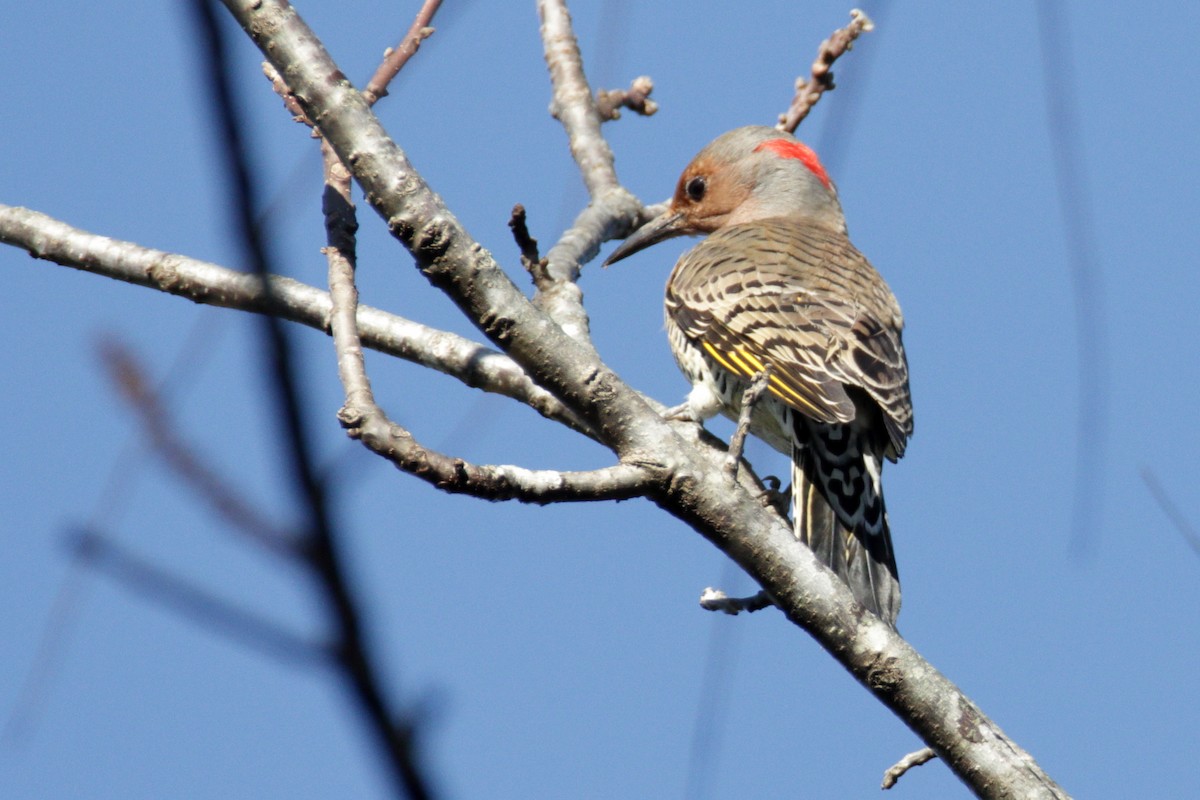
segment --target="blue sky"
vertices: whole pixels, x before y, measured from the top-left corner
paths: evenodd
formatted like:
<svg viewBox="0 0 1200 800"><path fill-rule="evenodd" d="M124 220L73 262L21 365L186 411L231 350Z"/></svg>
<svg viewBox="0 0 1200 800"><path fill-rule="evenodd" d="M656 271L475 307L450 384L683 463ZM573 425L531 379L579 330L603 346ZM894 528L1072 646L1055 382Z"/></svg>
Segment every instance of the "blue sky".
<svg viewBox="0 0 1200 800"><path fill-rule="evenodd" d="M855 241L886 277L903 305L916 415L916 438L884 478L905 595L900 630L1077 797L1185 796L1194 792L1196 607L1200 604L1200 566L1138 476L1149 466L1190 520L1200 521L1194 482L1200 371L1196 357L1200 171L1189 134L1200 126L1194 41L1200 5L1066 3L1071 39L1058 43L1054 62L1074 65L1081 138L1075 142L1092 207L1109 370L1107 447L1088 440L1096 524L1082 551L1070 547L1080 391L1075 307L1050 146L1034 4L863 4L880 24L835 70L839 85L798 132L828 158ZM388 784L340 688L324 673L276 663L72 564L63 541L72 525L89 522L143 556L303 635L319 639L324 622L301 575L238 542L153 460L101 372L95 343L109 335L130 343L157 377L174 370L170 400L181 431L266 509L285 521L290 509L252 320L1 250L0 366L6 377L0 432L7 454L0 490L0 714L22 723L0 742L0 793L7 797L386 797ZM695 797L873 797L883 770L919 744L909 731L777 612L714 619L695 604L705 585L750 590L707 542L645 502L539 509L444 496L356 449L334 420L340 399L328 339L297 331L320 458L341 476L336 507L395 695L423 710L429 769L446 797L684 797L697 715L714 713ZM6 12L0 202L34 208L94 232L238 267L194 44L183 3L132 9L82 4L16 4ZM447 3L432 37L378 108L385 125L472 233L524 283L506 222L514 202L527 206L531 230L547 247L586 200L550 102L533 4ZM607 126L625 185L648 202L665 198L688 159L713 136L740 124L773 122L824 36L847 21L848 5L816 2L654 4L608 1L573 8L593 85L623 86L640 73L653 77L660 113ZM609 454L519 407L406 364L369 359L379 401L424 441L476 461L581 469L609 464ZM300 281L323 282L317 149L269 91L250 42L239 38L240 90L280 263ZM582 282L599 351L632 385L670 404L686 393L662 334L662 282L685 242L670 242L609 270L586 267ZM369 211L363 211L359 261L363 301L439 327L476 334L423 279ZM362 83L409 23L416 3L298 3L349 77ZM900 797L965 796L945 767L933 762L904 777ZM750 451L761 472L782 472L779 458L761 446ZM46 668L35 666L47 637L55 644Z"/></svg>

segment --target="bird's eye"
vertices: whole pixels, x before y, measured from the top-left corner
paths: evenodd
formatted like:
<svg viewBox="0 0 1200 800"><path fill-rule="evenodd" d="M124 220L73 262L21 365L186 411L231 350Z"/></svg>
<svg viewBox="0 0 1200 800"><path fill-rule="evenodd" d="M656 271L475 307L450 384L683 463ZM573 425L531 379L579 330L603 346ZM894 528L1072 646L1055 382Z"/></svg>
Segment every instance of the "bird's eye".
<svg viewBox="0 0 1200 800"><path fill-rule="evenodd" d="M689 180L685 186L685 192L692 201L697 202L702 200L706 191L706 179L700 175Z"/></svg>

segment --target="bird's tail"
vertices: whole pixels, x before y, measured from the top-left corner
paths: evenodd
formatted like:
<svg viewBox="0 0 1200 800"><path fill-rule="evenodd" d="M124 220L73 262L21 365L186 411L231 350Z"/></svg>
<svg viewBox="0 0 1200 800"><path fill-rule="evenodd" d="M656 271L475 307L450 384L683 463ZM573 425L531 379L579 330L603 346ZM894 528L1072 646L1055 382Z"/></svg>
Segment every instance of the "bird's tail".
<svg viewBox="0 0 1200 800"><path fill-rule="evenodd" d="M894 628L902 597L880 483L881 459L844 441L818 436L807 445L793 447L792 472L793 525L795 535L847 584L858 601ZM849 426L832 426L840 429L842 437L853 438Z"/></svg>

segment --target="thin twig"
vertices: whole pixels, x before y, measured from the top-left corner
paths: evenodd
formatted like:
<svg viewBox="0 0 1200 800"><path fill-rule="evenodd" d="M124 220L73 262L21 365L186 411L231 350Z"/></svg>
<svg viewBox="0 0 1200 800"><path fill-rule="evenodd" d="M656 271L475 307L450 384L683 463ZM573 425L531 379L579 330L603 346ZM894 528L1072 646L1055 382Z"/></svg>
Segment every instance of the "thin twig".
<svg viewBox="0 0 1200 800"><path fill-rule="evenodd" d="M124 586L143 595L205 627L281 661L305 666L315 664L326 666L331 662L332 655L329 651L286 630L277 624L238 607L136 556L109 538L91 530L83 529L71 532L68 543L72 551L81 562L106 572Z"/></svg>
<svg viewBox="0 0 1200 800"><path fill-rule="evenodd" d="M905 773L914 767L919 766L935 758L936 754L931 748L927 747L911 753L902 758L885 772L881 785L882 789L886 790L892 788Z"/></svg>
<svg viewBox="0 0 1200 800"><path fill-rule="evenodd" d="M433 34L434 30L430 25L443 0L425 0L408 31L397 46L388 50L382 62L363 91L363 95L371 105L388 94L387 88L395 77L417 51L424 40Z"/></svg>
<svg viewBox="0 0 1200 800"><path fill-rule="evenodd" d="M268 62L262 62L262 69L264 76L270 81L272 88L281 99L285 107L293 116L293 120L312 129L314 136L319 136L312 121L308 117L298 99L276 69Z"/></svg>
<svg viewBox="0 0 1200 800"><path fill-rule="evenodd" d="M725 461L724 468L731 477L736 479L738 468L742 455L746 437L750 430L754 407L768 388L771 371L771 365L767 364L761 372L757 373L743 393L739 418L735 431L730 441L728 454Z"/></svg>
<svg viewBox="0 0 1200 800"><path fill-rule="evenodd" d="M337 354L338 368L346 400L338 416L349 435L400 468L450 493L464 493L491 500L514 499L537 503L615 499L626 499L647 494L651 485L646 470L623 464L588 472L563 472L551 470L531 470L509 465L476 465L422 446L409 431L392 421L376 403L365 367L356 324L357 289L355 284L353 251L342 246L327 246L330 291L333 305L330 322ZM326 193L326 220L344 214L331 207L349 201L330 186Z"/></svg>
<svg viewBox="0 0 1200 800"><path fill-rule="evenodd" d="M532 237L527 226L526 210L522 204L516 204L513 208L509 223L508 223L520 252L522 265L529 273L538 292L549 290L553 283L549 276L547 269L548 260L540 258L537 240Z"/></svg>
<svg viewBox="0 0 1200 800"><path fill-rule="evenodd" d="M620 108L627 108L642 116L651 116L658 111L658 104L649 97L653 90L653 82L649 76L641 76L634 79L628 89L620 90L601 90L597 93L596 102L597 113L603 121L614 121L620 118Z"/></svg>
<svg viewBox="0 0 1200 800"><path fill-rule="evenodd" d="M775 605L773 601L765 591L761 591L751 597L743 598L731 598L723 591L709 587L703 591L699 601L702 608L711 611L720 611L729 615L736 615L742 612L752 613Z"/></svg>
<svg viewBox="0 0 1200 800"><path fill-rule="evenodd" d="M798 77L794 97L787 111L779 116L777 128L793 134L800 123L817 103L823 93L834 88L832 64L852 47L854 41L863 33L873 30L873 23L865 13L854 8L851 12L851 24L835 31L819 47L817 57L812 65L810 77Z"/></svg>

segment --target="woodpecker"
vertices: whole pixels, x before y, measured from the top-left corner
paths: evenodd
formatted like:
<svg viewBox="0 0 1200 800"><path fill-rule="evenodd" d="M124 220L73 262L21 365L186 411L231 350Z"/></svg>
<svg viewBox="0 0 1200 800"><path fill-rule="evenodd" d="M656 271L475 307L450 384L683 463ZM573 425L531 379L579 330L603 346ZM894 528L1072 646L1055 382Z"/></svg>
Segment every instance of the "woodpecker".
<svg viewBox="0 0 1200 800"><path fill-rule="evenodd" d="M606 266L663 240L682 235L708 235L678 260L666 283L665 324L675 360L694 388L673 415L701 422L720 412L737 420L744 391L756 375L770 366L768 390L753 408L750 431L792 460L792 525L796 536L847 583L857 600L893 627L900 608L900 588L881 484L883 460L899 460L914 429L900 306L882 277L851 243L836 188L814 152L792 136L769 127L751 126L729 131L706 146L683 171L667 211L629 236L605 262Z"/></svg>

